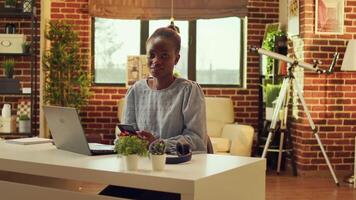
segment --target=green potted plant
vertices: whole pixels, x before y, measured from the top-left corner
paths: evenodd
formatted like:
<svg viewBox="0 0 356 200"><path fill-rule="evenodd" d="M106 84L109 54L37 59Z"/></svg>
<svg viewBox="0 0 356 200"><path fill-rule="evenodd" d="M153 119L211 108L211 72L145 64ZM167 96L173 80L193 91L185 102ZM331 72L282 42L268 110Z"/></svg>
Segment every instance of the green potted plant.
<svg viewBox="0 0 356 200"><path fill-rule="evenodd" d="M14 59L8 59L10 60L5 60L3 64L4 72L6 77L9 78L13 78L14 69L15 63Z"/></svg>
<svg viewBox="0 0 356 200"><path fill-rule="evenodd" d="M118 155L124 157L127 171L128 170L137 170L138 160L139 157L146 157L148 154L148 150L147 148L148 142L139 137L135 135L128 135L124 133L119 135L118 139L115 143L115 149Z"/></svg>
<svg viewBox="0 0 356 200"><path fill-rule="evenodd" d="M31 53L31 42L27 41L23 43L22 46L23 53Z"/></svg>
<svg viewBox="0 0 356 200"><path fill-rule="evenodd" d="M166 160L166 156L165 152L166 148L166 144L164 140L160 139L154 141L150 144L149 149L150 156L152 163L152 169L155 171L160 171L164 170Z"/></svg>
<svg viewBox="0 0 356 200"><path fill-rule="evenodd" d="M266 38L263 40L262 47L263 49L271 51L274 51L275 45L275 40L276 36L281 36L286 35L286 33L280 30L276 30L272 29L273 30L269 30L266 34ZM273 72L272 73L274 63L274 59L271 57L267 57L266 70L266 79L270 78L269 77Z"/></svg>
<svg viewBox="0 0 356 200"><path fill-rule="evenodd" d="M266 118L267 120L271 120L273 115L273 104L274 102L277 98L279 94L281 87L281 85L280 84L276 85L272 84L268 84L265 86L266 108Z"/></svg>
<svg viewBox="0 0 356 200"><path fill-rule="evenodd" d="M7 8L16 8L16 0L5 0L4 7Z"/></svg>
<svg viewBox="0 0 356 200"><path fill-rule="evenodd" d="M82 106L87 105L89 98L91 95L90 89L92 80L91 76L83 65L82 61L86 58L80 56L79 42L78 34L73 30L73 26L63 21L50 21L49 24L47 33L45 34L45 38L50 41L51 46L49 50L45 51L43 58L44 86L44 102L51 105L74 107L79 110Z"/></svg>
<svg viewBox="0 0 356 200"><path fill-rule="evenodd" d="M23 114L19 116L19 133L30 133L31 131L31 122L29 116L25 114Z"/></svg>

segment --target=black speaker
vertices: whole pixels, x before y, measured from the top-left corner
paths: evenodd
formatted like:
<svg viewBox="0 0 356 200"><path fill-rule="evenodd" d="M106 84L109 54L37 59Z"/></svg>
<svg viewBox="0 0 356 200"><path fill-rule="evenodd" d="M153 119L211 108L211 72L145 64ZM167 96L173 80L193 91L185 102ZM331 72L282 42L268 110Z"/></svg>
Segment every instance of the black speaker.
<svg viewBox="0 0 356 200"><path fill-rule="evenodd" d="M166 160L166 164L177 164L186 162L191 160L192 156L192 152L191 147L188 143L182 143L178 142L176 147L177 153L177 155L167 155Z"/></svg>

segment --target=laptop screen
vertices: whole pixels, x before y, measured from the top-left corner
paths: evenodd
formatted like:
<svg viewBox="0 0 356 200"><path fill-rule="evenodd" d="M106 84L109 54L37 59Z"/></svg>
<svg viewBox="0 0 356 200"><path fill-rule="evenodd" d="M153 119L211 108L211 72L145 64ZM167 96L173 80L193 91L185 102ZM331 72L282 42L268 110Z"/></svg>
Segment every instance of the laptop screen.
<svg viewBox="0 0 356 200"><path fill-rule="evenodd" d="M55 144L58 149L60 149L82 154L87 155L91 155L88 143L86 138L77 112L75 108L66 107L48 106L43 106L44 114L46 119Z"/></svg>

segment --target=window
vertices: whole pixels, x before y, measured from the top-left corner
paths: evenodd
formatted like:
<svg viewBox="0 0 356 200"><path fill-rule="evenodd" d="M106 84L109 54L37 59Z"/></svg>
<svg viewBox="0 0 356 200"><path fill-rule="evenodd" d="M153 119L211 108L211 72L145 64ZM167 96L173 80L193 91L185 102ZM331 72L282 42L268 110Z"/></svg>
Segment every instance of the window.
<svg viewBox="0 0 356 200"><path fill-rule="evenodd" d="M240 34L241 24L239 19L231 17L231 18L214 19L204 20L197 20L196 37L197 44L196 51L196 81L201 84L218 84L229 85L240 84L239 73L240 75L240 70L241 52L241 39Z"/></svg>
<svg viewBox="0 0 356 200"><path fill-rule="evenodd" d="M227 17L229 18L210 19L191 21L174 21L179 28L182 41L181 54L181 58L176 67L177 71L182 77L197 81L200 84L214 86L243 86L243 77L245 53L244 39L246 31L243 24L243 20L236 17ZM169 25L169 20L153 20L149 21L109 19L95 18L94 26L94 59L95 83L124 84L126 79L126 61L128 55L138 55L146 52L141 48L144 48L148 35L151 35L155 29Z"/></svg>
<svg viewBox="0 0 356 200"><path fill-rule="evenodd" d="M140 51L140 20L123 20L111 19L95 18L95 25L94 42L95 46L94 50L95 54L95 60L94 64L95 68L95 83L124 83L126 79L126 71L127 55L139 55Z"/></svg>

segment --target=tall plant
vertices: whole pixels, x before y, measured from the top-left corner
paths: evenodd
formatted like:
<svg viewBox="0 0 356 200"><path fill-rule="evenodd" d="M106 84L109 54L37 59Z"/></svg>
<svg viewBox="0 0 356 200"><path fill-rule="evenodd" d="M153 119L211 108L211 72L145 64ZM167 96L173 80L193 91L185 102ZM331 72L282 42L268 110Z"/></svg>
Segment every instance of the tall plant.
<svg viewBox="0 0 356 200"><path fill-rule="evenodd" d="M271 84L267 84L265 87L266 101L266 107L273 107L273 103L277 98L279 94L281 88L281 84L275 85Z"/></svg>
<svg viewBox="0 0 356 200"><path fill-rule="evenodd" d="M266 38L263 40L262 47L267 50L272 51L276 50L275 49L275 37L278 36L282 36L286 34L286 33L280 30L270 30L272 31L267 32ZM268 57L266 67L267 75L272 74L273 67L274 63L274 59L272 57ZM266 76L267 79L270 76Z"/></svg>
<svg viewBox="0 0 356 200"><path fill-rule="evenodd" d="M43 68L45 76L44 99L45 102L51 105L76 107L78 109L87 104L90 96L91 76L83 68L82 63L82 59L79 53L78 34L73 31L73 26L63 21L50 21L48 31L45 36L50 42L51 48L44 53L43 58Z"/></svg>

